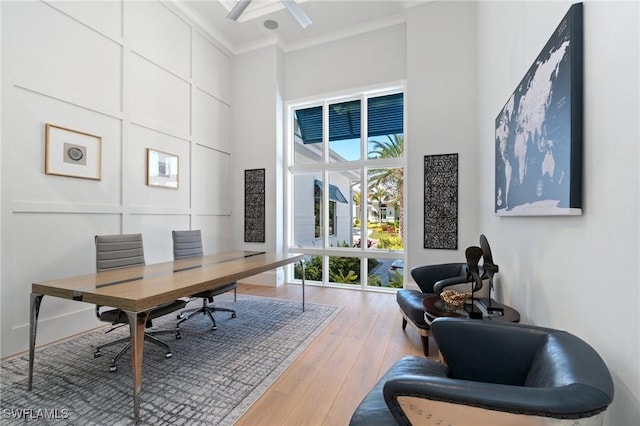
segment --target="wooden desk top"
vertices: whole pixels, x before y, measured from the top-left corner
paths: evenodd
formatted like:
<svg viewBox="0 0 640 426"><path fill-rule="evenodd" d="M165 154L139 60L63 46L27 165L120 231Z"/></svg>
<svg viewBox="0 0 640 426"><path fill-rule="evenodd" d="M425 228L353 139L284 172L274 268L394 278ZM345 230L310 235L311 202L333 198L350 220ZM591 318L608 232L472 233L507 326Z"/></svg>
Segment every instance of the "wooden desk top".
<svg viewBox="0 0 640 426"><path fill-rule="evenodd" d="M300 254L237 251L212 254L201 257L188 258L155 264L119 269L31 284L33 293L64 298L113 307L133 312L141 312L178 298L184 297L273 269L302 260L304 256Z"/></svg>

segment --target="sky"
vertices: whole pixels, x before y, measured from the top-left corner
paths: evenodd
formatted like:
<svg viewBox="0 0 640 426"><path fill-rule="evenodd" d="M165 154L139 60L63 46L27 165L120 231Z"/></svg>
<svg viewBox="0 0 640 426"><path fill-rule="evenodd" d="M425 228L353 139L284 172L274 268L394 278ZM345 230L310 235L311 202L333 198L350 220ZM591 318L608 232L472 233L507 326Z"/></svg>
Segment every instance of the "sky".
<svg viewBox="0 0 640 426"><path fill-rule="evenodd" d="M329 149L334 152L338 154L344 158L348 161L356 161L361 159L360 152L360 138L352 139L334 141L330 142ZM376 140L380 140L383 138L369 138L369 150L371 150L371 143Z"/></svg>

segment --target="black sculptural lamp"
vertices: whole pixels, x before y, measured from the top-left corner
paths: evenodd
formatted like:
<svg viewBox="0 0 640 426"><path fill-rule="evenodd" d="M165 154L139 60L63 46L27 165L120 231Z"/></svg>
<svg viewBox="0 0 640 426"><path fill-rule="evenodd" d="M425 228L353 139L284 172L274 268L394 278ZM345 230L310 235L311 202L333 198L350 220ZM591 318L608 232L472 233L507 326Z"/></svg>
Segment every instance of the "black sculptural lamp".
<svg viewBox="0 0 640 426"><path fill-rule="evenodd" d="M487 275L489 282L490 286L489 299L489 305L487 306L487 310L489 314L503 314L504 310L503 308L495 307L491 307L491 293L494 289L494 275L499 272L499 267L493 261L491 249L487 239L485 235L481 233L480 238L480 246L482 250L483 254L483 267L484 271Z"/></svg>
<svg viewBox="0 0 640 426"><path fill-rule="evenodd" d="M471 304L465 307L470 318L475 319L482 319L483 313L475 308L474 297L474 292L478 290L482 287L482 281L480 277L478 263L483 254L483 250L479 247L475 246L470 246L465 250L465 254L467 262L468 279L472 282L471 300Z"/></svg>

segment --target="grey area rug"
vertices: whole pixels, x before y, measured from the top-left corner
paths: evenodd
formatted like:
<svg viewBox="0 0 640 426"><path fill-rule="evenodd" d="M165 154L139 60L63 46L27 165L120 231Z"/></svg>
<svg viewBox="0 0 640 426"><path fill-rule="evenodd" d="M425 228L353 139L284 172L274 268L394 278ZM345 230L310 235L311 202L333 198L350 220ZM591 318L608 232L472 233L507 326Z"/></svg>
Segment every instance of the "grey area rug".
<svg viewBox="0 0 640 426"><path fill-rule="evenodd" d="M242 415L331 321L339 311L337 307L307 303L303 314L300 301L273 299L239 294L235 304L231 293L216 297L215 305L236 309L237 317L231 320L229 312L215 312L218 330L211 332L211 321L204 315L196 315L181 325L182 338L176 341L172 334L158 336L172 347L173 358L165 359L163 349L145 342L140 419L142 425L231 425ZM33 390L27 391L28 355L10 359L0 364L0 425L32 424L61 425L124 425L133 423L131 360L129 352L119 360L117 372L109 373L111 358L122 346L116 345L103 349L103 357L93 358L93 346L128 334L128 327L123 327L106 335L100 330L36 351ZM154 329L170 328L176 321L173 314L154 321ZM198 300L190 303L188 307L197 307L202 303Z"/></svg>

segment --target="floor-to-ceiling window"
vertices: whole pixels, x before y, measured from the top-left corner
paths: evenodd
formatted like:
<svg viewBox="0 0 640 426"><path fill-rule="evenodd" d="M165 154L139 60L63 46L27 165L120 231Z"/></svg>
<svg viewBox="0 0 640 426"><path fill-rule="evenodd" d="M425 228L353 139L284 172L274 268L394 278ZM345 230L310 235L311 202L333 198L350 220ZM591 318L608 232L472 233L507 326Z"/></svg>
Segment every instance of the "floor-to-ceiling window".
<svg viewBox="0 0 640 426"><path fill-rule="evenodd" d="M374 91L287 105L287 154L287 203L288 207L287 222L289 251L306 254L305 277L307 282L358 288L402 288L404 249L403 241L404 175L404 103L403 88L396 87ZM301 266L293 269L294 281L302 278Z"/></svg>

